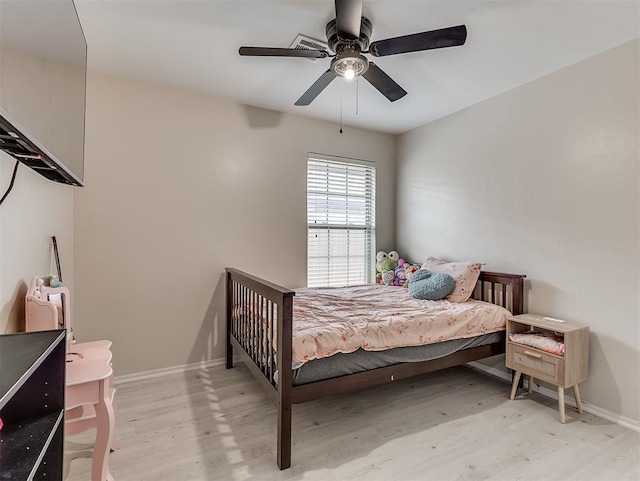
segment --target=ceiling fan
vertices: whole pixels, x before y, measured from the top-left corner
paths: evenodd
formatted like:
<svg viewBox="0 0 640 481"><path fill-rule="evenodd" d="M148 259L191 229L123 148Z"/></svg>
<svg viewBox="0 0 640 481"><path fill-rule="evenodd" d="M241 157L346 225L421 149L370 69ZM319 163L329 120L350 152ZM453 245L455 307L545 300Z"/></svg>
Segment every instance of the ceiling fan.
<svg viewBox="0 0 640 481"><path fill-rule="evenodd" d="M245 56L293 57L308 58L332 58L329 69L294 103L298 106L305 106L310 104L330 83L337 76L347 79L362 76L391 102L396 101L408 93L373 62L368 60L363 54L368 54L377 57L462 45L465 43L467 34L466 26L462 25L369 42L373 24L362 15L362 0L335 0L336 18L327 23L326 32L329 47L335 54L323 50L286 48L250 47L244 46L239 48L239 55Z"/></svg>

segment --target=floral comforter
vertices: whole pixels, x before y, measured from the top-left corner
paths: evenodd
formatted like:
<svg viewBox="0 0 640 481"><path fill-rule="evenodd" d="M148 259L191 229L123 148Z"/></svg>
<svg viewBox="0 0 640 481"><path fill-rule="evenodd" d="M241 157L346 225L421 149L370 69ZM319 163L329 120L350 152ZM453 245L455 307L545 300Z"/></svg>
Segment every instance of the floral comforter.
<svg viewBox="0 0 640 481"><path fill-rule="evenodd" d="M405 288L375 284L337 288L307 288L297 289L293 305L293 358L294 368L310 360L328 357L339 352L349 353L361 348L372 351L384 350L397 347L424 345L448 340L472 337L505 329L506 321L509 311L499 306L471 299L463 303L453 303L445 300L433 301L413 299Z"/></svg>

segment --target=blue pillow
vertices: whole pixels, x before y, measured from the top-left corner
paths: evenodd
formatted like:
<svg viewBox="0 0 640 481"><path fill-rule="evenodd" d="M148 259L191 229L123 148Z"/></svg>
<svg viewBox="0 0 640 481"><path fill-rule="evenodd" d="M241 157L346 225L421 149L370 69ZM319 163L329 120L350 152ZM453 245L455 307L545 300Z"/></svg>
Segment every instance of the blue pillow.
<svg viewBox="0 0 640 481"><path fill-rule="evenodd" d="M418 299L429 300L439 300L444 298L454 290L455 286L455 281L453 277L448 274L442 273L435 273L425 269L421 269L415 273L409 283L408 289L411 296Z"/></svg>

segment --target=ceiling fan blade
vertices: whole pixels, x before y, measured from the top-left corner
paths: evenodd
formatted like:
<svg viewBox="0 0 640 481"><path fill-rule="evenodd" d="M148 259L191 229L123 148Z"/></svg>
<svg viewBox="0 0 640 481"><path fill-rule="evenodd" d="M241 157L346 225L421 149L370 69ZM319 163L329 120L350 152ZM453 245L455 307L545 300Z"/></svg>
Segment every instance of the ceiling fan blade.
<svg viewBox="0 0 640 481"><path fill-rule="evenodd" d="M383 94L389 101L393 102L405 96L408 93L392 79L373 62L369 62L369 67L363 76L367 81Z"/></svg>
<svg viewBox="0 0 640 481"><path fill-rule="evenodd" d="M239 52L240 56L265 56L288 57L311 58L325 58L329 56L327 52L319 50L304 49L286 48L251 47L240 47Z"/></svg>
<svg viewBox="0 0 640 481"><path fill-rule="evenodd" d="M391 38L383 40L372 42L369 47L369 53L376 57L433 49L463 45L465 43L467 35L467 30L465 25L451 27L419 33Z"/></svg>
<svg viewBox="0 0 640 481"><path fill-rule="evenodd" d="M335 0L336 20L336 30L339 37L348 40L357 40L360 35L360 30L362 15L362 0Z"/></svg>
<svg viewBox="0 0 640 481"><path fill-rule="evenodd" d="M310 104L331 82L335 78L336 74L329 68L325 73L318 78L314 83L295 103L296 106L306 106Z"/></svg>

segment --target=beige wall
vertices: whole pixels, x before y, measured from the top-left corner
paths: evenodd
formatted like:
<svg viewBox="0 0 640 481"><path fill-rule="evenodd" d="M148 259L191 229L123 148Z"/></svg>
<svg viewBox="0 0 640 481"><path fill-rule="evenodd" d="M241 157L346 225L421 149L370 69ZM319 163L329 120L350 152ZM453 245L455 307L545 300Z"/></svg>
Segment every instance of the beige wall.
<svg viewBox="0 0 640 481"><path fill-rule="evenodd" d="M335 124L259 109L161 87L90 73L88 81L85 186L75 196L75 333L81 340L112 339L116 376L223 357L224 266L235 266L289 287L303 286L306 281L306 159L308 151L371 160L377 162L377 216L378 246L391 249L394 239L396 137L347 127L342 135Z"/></svg>
<svg viewBox="0 0 640 481"><path fill-rule="evenodd" d="M66 286L73 288L73 197L75 188L55 183L46 179L24 165L20 165L13 189L0 208L0 333L10 333L24 330L24 298L30 279L34 276L46 276L50 274L51 236L55 235L57 239L63 277ZM3 195L10 182L15 160L4 152L0 152L0 196Z"/></svg>
<svg viewBox="0 0 640 481"><path fill-rule="evenodd" d="M399 139L397 217L398 248L410 258L421 260L432 254L447 259L483 261L487 269L528 274L528 311L589 323L591 330L591 375L581 388L585 401L639 422L640 418L640 366L639 147L639 41L633 41L455 114L402 135Z"/></svg>

